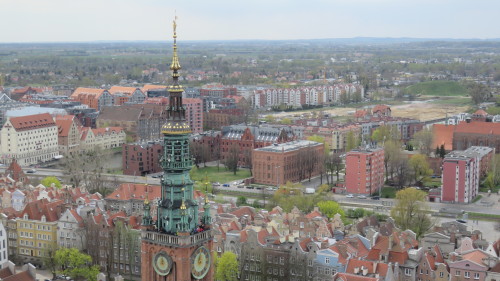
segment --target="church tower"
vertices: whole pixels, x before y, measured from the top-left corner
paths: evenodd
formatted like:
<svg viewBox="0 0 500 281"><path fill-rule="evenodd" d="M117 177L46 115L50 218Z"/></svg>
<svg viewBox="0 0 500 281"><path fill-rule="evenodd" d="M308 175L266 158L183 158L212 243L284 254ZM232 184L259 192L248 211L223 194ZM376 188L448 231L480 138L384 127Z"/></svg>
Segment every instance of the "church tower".
<svg viewBox="0 0 500 281"><path fill-rule="evenodd" d="M174 19L173 26L174 33L173 54L171 66L173 82L168 89L170 95L169 100L167 121L162 127L164 147L164 152L160 161L164 172L161 182L161 197L158 201L157 216L154 220L150 212L151 208L149 200L144 202L144 211L142 223L142 240L141 251L142 263L141 268L143 281L164 281L213 280L212 252L213 244L213 236L210 226L209 203L206 199L203 207L204 211L203 216L199 216L199 205L193 195L193 182L189 175L193 162L189 147L189 135L191 131L189 123L185 120L185 109L182 103L182 97L183 89L178 80L181 67L177 53L176 36L176 23Z"/></svg>

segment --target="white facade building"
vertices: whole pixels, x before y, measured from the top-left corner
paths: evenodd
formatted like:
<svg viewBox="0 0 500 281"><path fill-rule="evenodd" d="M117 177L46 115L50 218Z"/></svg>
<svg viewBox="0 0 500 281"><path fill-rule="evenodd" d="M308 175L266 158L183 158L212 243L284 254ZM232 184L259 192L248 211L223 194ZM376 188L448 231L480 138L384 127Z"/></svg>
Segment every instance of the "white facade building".
<svg viewBox="0 0 500 281"><path fill-rule="evenodd" d="M49 113L41 114L31 115L20 117L10 117L6 122L0 132L1 154L0 161L6 164L14 157L21 166L27 166L51 160L58 155L58 133L56 124Z"/></svg>
<svg viewBox="0 0 500 281"><path fill-rule="evenodd" d="M7 233L3 223L0 222L0 264L3 264L8 261L8 248Z"/></svg>

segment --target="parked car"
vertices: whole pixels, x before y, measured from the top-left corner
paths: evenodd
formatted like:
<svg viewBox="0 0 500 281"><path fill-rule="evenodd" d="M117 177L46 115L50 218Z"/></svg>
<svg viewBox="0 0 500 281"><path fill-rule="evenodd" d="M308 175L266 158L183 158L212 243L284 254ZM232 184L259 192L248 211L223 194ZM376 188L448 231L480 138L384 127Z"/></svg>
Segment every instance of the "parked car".
<svg viewBox="0 0 500 281"><path fill-rule="evenodd" d="M346 198L354 198L354 195L352 194L348 194L347 193Z"/></svg>
<svg viewBox="0 0 500 281"><path fill-rule="evenodd" d="M239 184L238 186L237 184L237 188L244 188L244 185L243 184Z"/></svg>
<svg viewBox="0 0 500 281"><path fill-rule="evenodd" d="M372 196L371 199L374 200L380 200L380 196Z"/></svg>
<svg viewBox="0 0 500 281"><path fill-rule="evenodd" d="M37 172L36 169L29 169L25 172L28 173L36 173Z"/></svg>
<svg viewBox="0 0 500 281"><path fill-rule="evenodd" d="M215 182L211 184L214 186L220 186L220 183L219 182Z"/></svg>
<svg viewBox="0 0 500 281"><path fill-rule="evenodd" d="M247 189L254 189L254 186L246 186Z"/></svg>
<svg viewBox="0 0 500 281"><path fill-rule="evenodd" d="M230 184L226 184L228 183L224 184L223 183L223 187L230 187Z"/></svg>

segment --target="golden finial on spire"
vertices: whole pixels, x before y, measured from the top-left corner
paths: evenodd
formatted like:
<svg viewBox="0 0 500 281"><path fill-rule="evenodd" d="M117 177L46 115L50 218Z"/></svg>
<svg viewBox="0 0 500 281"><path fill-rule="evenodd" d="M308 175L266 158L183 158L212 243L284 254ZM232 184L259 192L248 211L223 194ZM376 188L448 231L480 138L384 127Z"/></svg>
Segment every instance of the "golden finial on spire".
<svg viewBox="0 0 500 281"><path fill-rule="evenodd" d="M186 210L186 207L184 199L182 199L182 203L180 207L181 210Z"/></svg>
<svg viewBox="0 0 500 281"><path fill-rule="evenodd" d="M176 30L177 24L176 25L177 17L176 15L175 18L173 22L173 37L174 41L173 46L173 55L172 62L170 68L170 69L174 71L174 76L176 75L176 71L181 69L181 68L178 57L177 52L176 38L177 38Z"/></svg>

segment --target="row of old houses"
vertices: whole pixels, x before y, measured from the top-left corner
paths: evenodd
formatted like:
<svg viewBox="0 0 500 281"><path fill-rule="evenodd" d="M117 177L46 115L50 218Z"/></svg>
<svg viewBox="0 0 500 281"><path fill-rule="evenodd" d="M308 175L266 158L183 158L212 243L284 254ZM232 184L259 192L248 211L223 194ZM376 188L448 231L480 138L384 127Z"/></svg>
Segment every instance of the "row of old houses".
<svg viewBox="0 0 500 281"><path fill-rule="evenodd" d="M71 115L59 115L53 116L47 113L28 115L17 117L9 117L3 126L0 131L0 163L9 164L14 159L22 166L26 166L33 165L59 158L62 155L94 150L97 147L104 149L119 147L125 142L126 136L124 130L120 127L109 127L94 129L87 127L83 127L75 116Z"/></svg>

